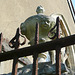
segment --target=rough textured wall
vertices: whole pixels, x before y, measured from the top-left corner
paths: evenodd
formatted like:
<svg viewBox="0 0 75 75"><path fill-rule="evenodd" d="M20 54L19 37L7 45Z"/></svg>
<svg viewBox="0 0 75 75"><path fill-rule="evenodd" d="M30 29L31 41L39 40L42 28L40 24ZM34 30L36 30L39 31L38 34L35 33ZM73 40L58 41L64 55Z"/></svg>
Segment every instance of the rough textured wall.
<svg viewBox="0 0 75 75"><path fill-rule="evenodd" d="M14 35L16 31L17 27L19 27L20 24L25 21L25 19L29 17L30 16L35 15L36 14L35 10L36 11L37 6L41 5L45 8L46 12L43 14L50 15L53 13L57 13L58 15L58 13L63 15L65 17L66 21L67 22L72 34L74 34L75 32L75 25L72 18L69 8L67 1L68 0L56 0L58 1L54 0L1 0L0 3L0 32L4 33L3 34L4 38L8 38L10 40ZM4 71L7 72L9 71ZM8 70L7 68L6 70Z"/></svg>
<svg viewBox="0 0 75 75"><path fill-rule="evenodd" d="M64 15L65 18L67 23L68 23L69 26L72 33L75 33L75 29L74 31L75 25L72 18L69 8L67 1L68 0L56 0L58 1L54 0L36 0L38 1L34 0L1 0L0 3L0 24L1 28L0 26L0 32L3 32L4 37L9 38L9 39L12 38L12 37L14 34L17 28L18 26L19 28L20 23L21 23L27 18L32 15L34 15L37 13L35 12L38 5L42 5L45 9L46 10L45 14L48 15L52 14L53 13L59 13L63 15Z"/></svg>

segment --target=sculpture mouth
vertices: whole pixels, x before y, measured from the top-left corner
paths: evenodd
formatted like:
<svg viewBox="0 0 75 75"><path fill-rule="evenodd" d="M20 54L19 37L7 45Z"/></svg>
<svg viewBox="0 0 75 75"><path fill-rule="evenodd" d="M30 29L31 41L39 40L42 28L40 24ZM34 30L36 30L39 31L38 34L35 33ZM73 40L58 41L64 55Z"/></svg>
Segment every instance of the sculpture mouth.
<svg viewBox="0 0 75 75"><path fill-rule="evenodd" d="M49 29L50 28L48 24L46 24L42 27L45 29Z"/></svg>

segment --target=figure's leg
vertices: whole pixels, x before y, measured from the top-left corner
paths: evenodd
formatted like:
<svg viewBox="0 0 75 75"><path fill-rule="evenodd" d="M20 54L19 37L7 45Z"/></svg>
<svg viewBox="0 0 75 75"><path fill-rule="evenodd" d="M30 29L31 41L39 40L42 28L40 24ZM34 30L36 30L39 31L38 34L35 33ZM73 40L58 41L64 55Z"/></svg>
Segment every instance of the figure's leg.
<svg viewBox="0 0 75 75"><path fill-rule="evenodd" d="M50 58L51 64L54 64L55 62L55 53L56 55L55 50L51 51L49 51Z"/></svg>

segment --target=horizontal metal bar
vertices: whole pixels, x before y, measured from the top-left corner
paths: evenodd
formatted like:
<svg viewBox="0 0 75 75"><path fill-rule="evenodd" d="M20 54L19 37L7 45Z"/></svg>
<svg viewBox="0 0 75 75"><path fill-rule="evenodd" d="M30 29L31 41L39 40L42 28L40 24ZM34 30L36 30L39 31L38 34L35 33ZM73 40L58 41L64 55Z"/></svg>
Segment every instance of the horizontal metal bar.
<svg viewBox="0 0 75 75"><path fill-rule="evenodd" d="M24 63L26 62L21 59L18 59L19 62L24 65L28 65L30 63ZM3 50L1 51L5 52L7 51Z"/></svg>
<svg viewBox="0 0 75 75"><path fill-rule="evenodd" d="M62 38L58 39L44 43L39 44L32 46L19 49L13 50L8 52L2 53L0 53L0 61L3 61L13 59L16 57L19 57L17 58L25 56L33 55L35 49L35 52L40 53L47 51L55 50L58 45L60 48L64 47L75 44L75 35L72 35L64 38Z"/></svg>

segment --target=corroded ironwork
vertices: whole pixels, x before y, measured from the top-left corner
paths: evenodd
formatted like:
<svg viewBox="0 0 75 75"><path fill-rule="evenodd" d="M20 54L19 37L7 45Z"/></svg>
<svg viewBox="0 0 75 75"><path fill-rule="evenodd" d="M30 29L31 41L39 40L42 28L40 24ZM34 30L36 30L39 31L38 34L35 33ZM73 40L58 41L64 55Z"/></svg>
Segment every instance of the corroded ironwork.
<svg viewBox="0 0 75 75"><path fill-rule="evenodd" d="M35 51L39 53L43 53L42 52L55 50L58 45L60 46L60 48L66 47L67 46L74 45L75 43L75 35L72 35L70 36L58 39L44 43L43 43L36 45L28 47L20 48L22 49L17 49L3 53L0 53L0 63L2 61L14 59L17 55L18 59L20 57L26 56L33 55L33 51ZM68 42L67 43L67 41L68 41ZM12 55L13 55L13 56L12 57Z"/></svg>
<svg viewBox="0 0 75 75"><path fill-rule="evenodd" d="M56 75L61 75L61 50L60 46L57 46L56 49ZM60 22L59 17L57 17L56 22L57 29L56 30L56 36L58 40L60 37Z"/></svg>
<svg viewBox="0 0 75 75"><path fill-rule="evenodd" d="M19 45L24 45L26 41L25 37L24 37L20 35L20 31L18 27L16 33L15 37L10 40L9 45L12 49L13 48L18 49L19 47ZM12 75L17 75L18 62L18 57L16 56L13 60L13 66L12 71ZM20 36L24 38L24 42L22 43L20 43Z"/></svg>
<svg viewBox="0 0 75 75"><path fill-rule="evenodd" d="M38 75L38 54L34 49L33 58L33 70L32 75ZM36 23L36 27L35 38L35 45L39 44L39 25L40 24Z"/></svg>
<svg viewBox="0 0 75 75"><path fill-rule="evenodd" d="M59 39L60 37L60 21L58 16L56 20L56 25L49 31L48 36L50 39L56 39L54 38ZM61 75L61 49L58 45L56 48L56 75ZM51 32L53 34L55 35L52 37L50 37ZM56 29L56 32L53 32L54 29Z"/></svg>

